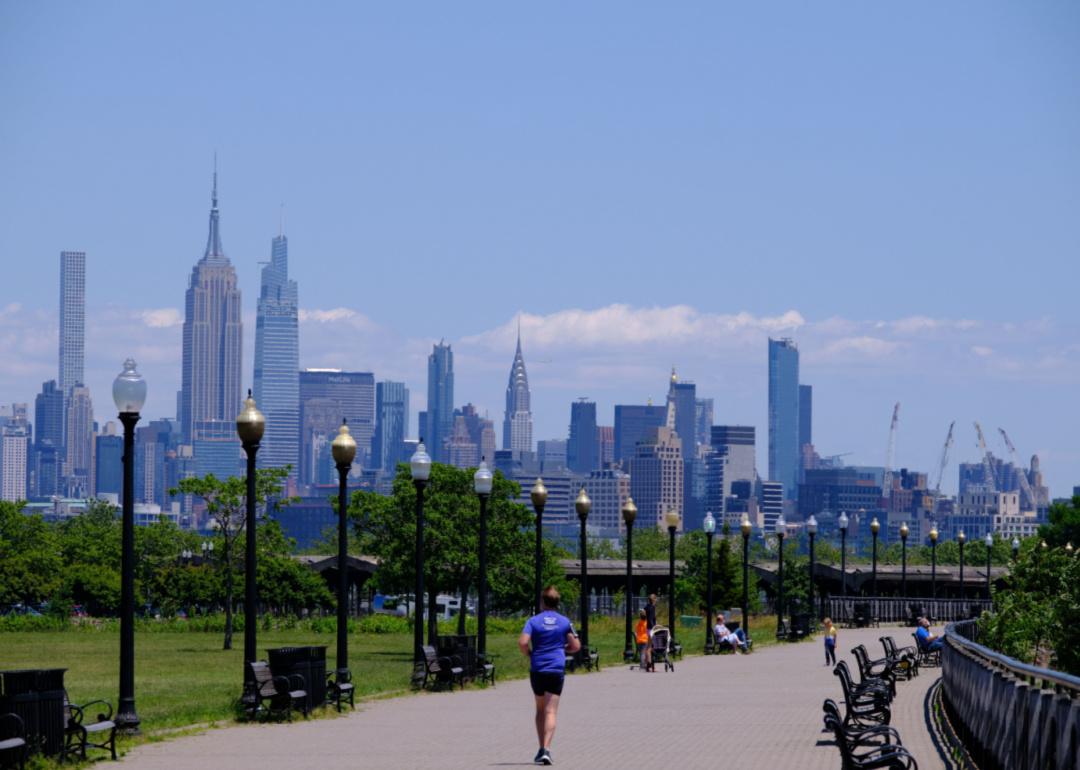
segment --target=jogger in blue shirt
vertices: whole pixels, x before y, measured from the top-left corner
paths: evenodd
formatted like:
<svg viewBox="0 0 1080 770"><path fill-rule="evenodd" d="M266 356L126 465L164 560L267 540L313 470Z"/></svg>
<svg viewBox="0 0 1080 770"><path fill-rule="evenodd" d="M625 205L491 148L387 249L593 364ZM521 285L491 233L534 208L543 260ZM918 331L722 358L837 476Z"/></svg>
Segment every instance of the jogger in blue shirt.
<svg viewBox="0 0 1080 770"><path fill-rule="evenodd" d="M519 640L519 647L524 655L530 658L530 680L536 704L535 723L540 747L534 759L535 764L551 765L553 761L551 756L550 747L555 730L559 699L563 690L566 653L575 654L580 648L580 643L569 619L557 612L560 596L555 586L549 586L543 591L542 598L543 611L526 622Z"/></svg>

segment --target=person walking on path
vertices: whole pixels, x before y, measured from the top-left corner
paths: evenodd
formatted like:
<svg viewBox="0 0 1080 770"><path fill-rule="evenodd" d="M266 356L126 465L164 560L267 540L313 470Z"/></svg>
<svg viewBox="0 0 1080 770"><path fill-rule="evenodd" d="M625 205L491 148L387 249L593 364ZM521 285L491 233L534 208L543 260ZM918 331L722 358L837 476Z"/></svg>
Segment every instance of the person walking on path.
<svg viewBox="0 0 1080 770"><path fill-rule="evenodd" d="M521 653L530 659L530 681L535 698L535 723L540 747L534 759L534 764L553 765L550 748L556 727L557 711L563 687L566 655L575 653L582 647L569 619L557 612L560 598L558 590L553 586L548 586L542 593L542 612L532 617L526 622L518 642Z"/></svg>
<svg viewBox="0 0 1080 770"><path fill-rule="evenodd" d="M656 625L656 611L657 595L653 593L648 596L648 601L645 608L647 625L647 630L651 632L652 628Z"/></svg>
<svg viewBox="0 0 1080 770"><path fill-rule="evenodd" d="M825 656L825 666L836 665L836 659L837 631L830 618L823 619L824 634Z"/></svg>

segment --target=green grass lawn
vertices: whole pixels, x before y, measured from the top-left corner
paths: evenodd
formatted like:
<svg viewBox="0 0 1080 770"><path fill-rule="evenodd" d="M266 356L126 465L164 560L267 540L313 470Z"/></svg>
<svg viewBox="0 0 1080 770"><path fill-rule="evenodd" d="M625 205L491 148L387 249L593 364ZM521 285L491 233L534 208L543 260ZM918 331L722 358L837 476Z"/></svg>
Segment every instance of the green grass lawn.
<svg viewBox="0 0 1080 770"><path fill-rule="evenodd" d="M144 732L151 735L160 731L234 718L233 706L243 687L243 634L234 636L234 650L223 651L221 634L197 632L141 632L136 634L136 701ZM0 634L0 669L67 667L65 682L74 702L103 698L115 704L118 685L118 635L114 630L47 632L7 632ZM412 636L406 633L356 633L349 637L349 661L358 698L393 696L410 692ZM335 668L335 634L296 630L258 631L259 658L264 657L266 648L296 645L327 645L327 670ZM498 680L521 678L528 674L528 661L517 651L517 634L505 632L488 635L488 651L496 656ZM590 622L590 643L600 649L602 666L622 664L623 620L597 617ZM704 628L679 628L675 634L685 646L687 654L700 654L704 643ZM756 649L773 642L775 618L752 618ZM452 634L452 623L440 629Z"/></svg>

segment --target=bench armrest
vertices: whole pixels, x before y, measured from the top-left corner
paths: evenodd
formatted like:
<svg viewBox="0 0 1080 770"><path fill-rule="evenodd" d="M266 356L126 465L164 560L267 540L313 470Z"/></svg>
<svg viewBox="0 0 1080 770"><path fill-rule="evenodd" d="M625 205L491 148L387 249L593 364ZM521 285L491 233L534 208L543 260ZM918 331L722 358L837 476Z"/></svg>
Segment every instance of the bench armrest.
<svg viewBox="0 0 1080 770"><path fill-rule="evenodd" d="M23 739L26 736L25 723L21 717L14 713L0 714L0 726L7 722L11 723L14 729L14 737ZM0 740L7 731L0 729Z"/></svg>
<svg viewBox="0 0 1080 770"><path fill-rule="evenodd" d="M290 692L291 690L306 690L307 688L306 682L302 676L298 674L292 674L287 677Z"/></svg>
<svg viewBox="0 0 1080 770"><path fill-rule="evenodd" d="M85 712L91 706L100 704L106 706L107 712L99 712L97 716L97 721L100 722L111 720L113 713L113 706L107 701L99 699L90 701L84 704L69 704L69 708L71 712L71 721L81 726L85 718Z"/></svg>

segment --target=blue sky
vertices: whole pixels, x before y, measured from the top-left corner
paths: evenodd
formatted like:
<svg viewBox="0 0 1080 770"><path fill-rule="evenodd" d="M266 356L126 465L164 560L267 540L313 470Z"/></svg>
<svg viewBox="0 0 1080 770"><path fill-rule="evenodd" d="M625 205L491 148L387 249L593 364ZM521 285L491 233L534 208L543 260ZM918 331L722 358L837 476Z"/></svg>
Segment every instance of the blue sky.
<svg viewBox="0 0 1080 770"><path fill-rule="evenodd" d="M1080 228L1080 4L1037 2L869 3L549 3L277 4L7 3L0 5L0 205L6 224L0 231L0 333L8 364L0 375L0 402L26 401L55 373L58 251L88 251L88 379L102 419L108 411L108 381L129 349L140 357L151 383L150 413L169 414L179 380L179 315L188 274L204 247L212 155L218 151L224 244L243 282L249 362L258 274L285 203L292 264L304 310L301 363L361 369L409 381L415 407L423 406L425 350L444 336L457 351L458 402L473 401L500 421L516 313L522 313L538 438L565 435L571 398L592 395L609 422L612 403L661 398L671 364L717 402L717 421L757 424L764 444L767 335L795 336L803 353L803 378L816 386L815 444L863 463L882 463L892 402L903 402L897 463L934 468L949 420L959 421L955 458L975 459L972 419L1007 428L1022 453L1039 452L1055 495L1080 482L1075 393L1080 382L1080 328L1073 310Z"/></svg>

